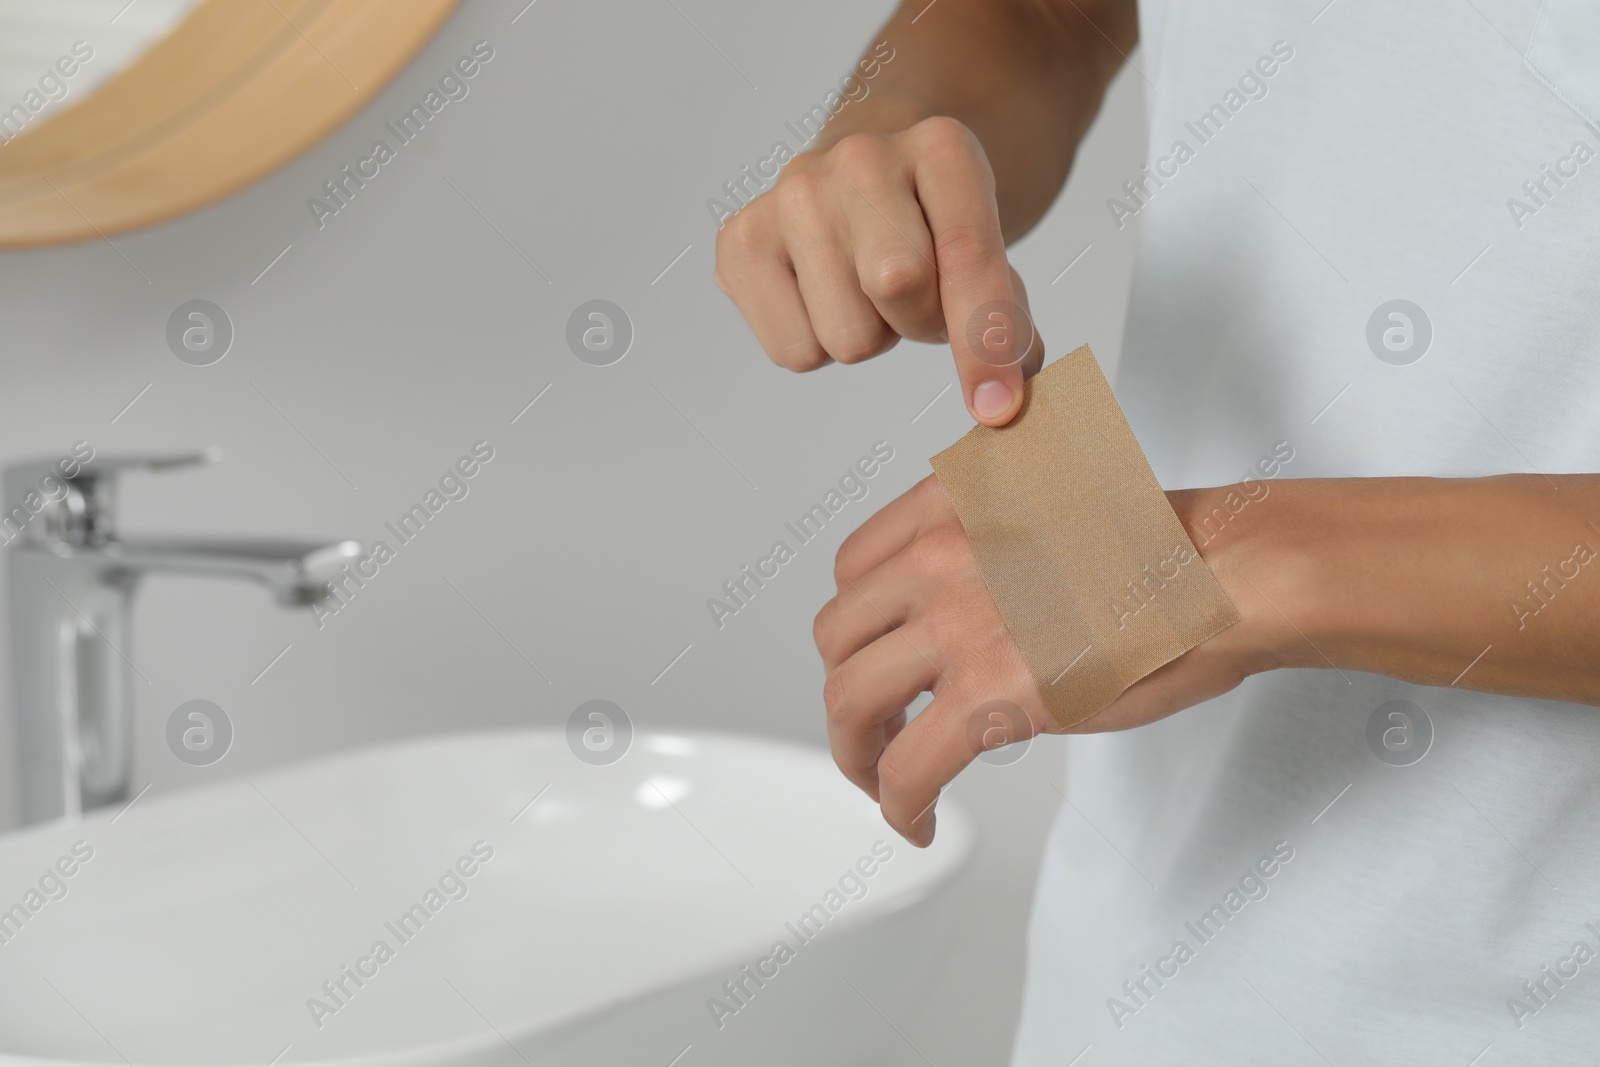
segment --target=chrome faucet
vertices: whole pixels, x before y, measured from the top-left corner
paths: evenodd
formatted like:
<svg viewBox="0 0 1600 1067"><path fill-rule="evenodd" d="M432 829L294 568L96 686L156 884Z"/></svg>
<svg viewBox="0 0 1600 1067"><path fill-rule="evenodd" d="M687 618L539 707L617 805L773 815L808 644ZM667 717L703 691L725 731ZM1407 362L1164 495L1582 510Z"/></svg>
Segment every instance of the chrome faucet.
<svg viewBox="0 0 1600 1067"><path fill-rule="evenodd" d="M264 584L281 606L304 606L326 598L338 568L360 557L361 543L202 538L124 538L115 527L117 478L124 471L163 471L220 459L216 452L166 456L94 457L90 448L88 458L24 462L4 468L0 537L8 542L7 587L20 822L30 824L79 813L129 798L134 714L131 628L133 596L146 573L243 578Z"/></svg>

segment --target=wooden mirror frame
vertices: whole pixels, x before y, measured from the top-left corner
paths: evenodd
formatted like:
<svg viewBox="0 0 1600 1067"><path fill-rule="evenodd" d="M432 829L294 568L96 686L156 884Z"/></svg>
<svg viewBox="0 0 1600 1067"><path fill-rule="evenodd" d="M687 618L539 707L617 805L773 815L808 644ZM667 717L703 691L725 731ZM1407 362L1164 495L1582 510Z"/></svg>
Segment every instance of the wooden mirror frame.
<svg viewBox="0 0 1600 1067"><path fill-rule="evenodd" d="M0 247L44 246L99 238L164 221L214 203L287 164L341 125L381 91L435 34L460 0L204 0L171 32L79 102L38 120L0 148Z"/></svg>

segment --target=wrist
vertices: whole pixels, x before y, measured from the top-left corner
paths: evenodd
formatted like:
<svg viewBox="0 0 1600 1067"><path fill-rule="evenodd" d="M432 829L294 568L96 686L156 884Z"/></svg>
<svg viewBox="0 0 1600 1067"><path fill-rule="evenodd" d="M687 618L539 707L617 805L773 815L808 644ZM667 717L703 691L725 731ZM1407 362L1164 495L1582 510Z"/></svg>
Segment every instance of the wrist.
<svg viewBox="0 0 1600 1067"><path fill-rule="evenodd" d="M1304 491L1305 482L1255 482L1167 492L1167 497L1202 558L1241 615L1241 621L1212 640L1227 645L1248 674L1279 668L1326 667L1313 621L1318 618L1316 560L1304 532L1313 526L1314 495Z"/></svg>
<svg viewBox="0 0 1600 1067"><path fill-rule="evenodd" d="M1586 585L1574 587L1584 563L1597 557L1591 539L1600 529L1584 517L1600 508L1600 481L1561 475L1561 492L1543 475L1506 475L1471 479L1411 477L1276 480L1167 494L1198 550L1242 615L1242 622L1213 638L1251 673L1275 667L1332 668L1378 674L1422 685L1451 686L1600 704L1600 667L1589 634L1600 628L1600 610Z"/></svg>

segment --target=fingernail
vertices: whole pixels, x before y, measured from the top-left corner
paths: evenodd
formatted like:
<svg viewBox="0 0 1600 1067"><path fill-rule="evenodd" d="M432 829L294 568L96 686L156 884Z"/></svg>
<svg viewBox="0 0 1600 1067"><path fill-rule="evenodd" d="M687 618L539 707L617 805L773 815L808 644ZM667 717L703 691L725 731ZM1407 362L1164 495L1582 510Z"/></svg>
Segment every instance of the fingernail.
<svg viewBox="0 0 1600 1067"><path fill-rule="evenodd" d="M936 814L930 814L926 824L918 836L917 847L927 848L933 841L935 833L936 821Z"/></svg>
<svg viewBox="0 0 1600 1067"><path fill-rule="evenodd" d="M994 418L1003 414L1010 408L1013 398L1012 390L1006 383L998 381L987 381L976 386L973 395L973 411L981 418Z"/></svg>

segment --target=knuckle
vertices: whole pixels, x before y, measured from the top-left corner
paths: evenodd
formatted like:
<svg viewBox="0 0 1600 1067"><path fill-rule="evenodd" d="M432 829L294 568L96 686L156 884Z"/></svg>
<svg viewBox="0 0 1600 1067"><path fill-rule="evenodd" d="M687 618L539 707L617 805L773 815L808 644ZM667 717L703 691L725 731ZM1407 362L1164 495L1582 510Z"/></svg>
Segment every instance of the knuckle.
<svg viewBox="0 0 1600 1067"><path fill-rule="evenodd" d="M784 177L770 194L784 215L807 219L815 217L821 210L823 195L820 180L810 171Z"/></svg>
<svg viewBox="0 0 1600 1067"><path fill-rule="evenodd" d="M934 277L931 267L919 258L907 257L893 257L880 263L862 278L863 289L873 302L904 303L925 295L933 289Z"/></svg>
<svg viewBox="0 0 1600 1067"><path fill-rule="evenodd" d="M841 588L855 577L855 571L852 565L850 542L848 538L840 547L835 557L832 573L836 587Z"/></svg>
<svg viewBox="0 0 1600 1067"><path fill-rule="evenodd" d="M906 768L902 765L904 757L900 755L895 747L891 746L880 757L878 761L879 777L887 792L898 795L903 794L909 783Z"/></svg>
<svg viewBox="0 0 1600 1067"><path fill-rule="evenodd" d="M859 132L844 137L833 146L829 153L830 162L849 173L859 173L880 168L885 164L889 155L889 140L885 135L869 132Z"/></svg>
<svg viewBox="0 0 1600 1067"><path fill-rule="evenodd" d="M833 641L834 626L832 621L834 601L829 601L817 614L813 623L813 639L819 651L826 657L830 651Z"/></svg>
<svg viewBox="0 0 1600 1067"><path fill-rule="evenodd" d="M829 363L829 356L814 342L808 339L779 346L770 347L766 351L771 362L784 369L797 373L809 372Z"/></svg>
<svg viewBox="0 0 1600 1067"><path fill-rule="evenodd" d="M969 225L956 225L945 228L935 239L935 250L937 261L957 273L980 273L988 271L1003 263L1003 255L998 247L989 239L990 235L977 227Z"/></svg>
<svg viewBox="0 0 1600 1067"><path fill-rule="evenodd" d="M977 138L966 124L952 116L938 115L925 118L912 127L912 132L924 145L952 150L963 150L970 151L978 147Z"/></svg>
<svg viewBox="0 0 1600 1067"><path fill-rule="evenodd" d="M982 172L989 173L987 157L981 143L974 133L962 121L946 116L934 116L921 121L912 130L921 154L935 165L944 165L969 167L975 162L980 163Z"/></svg>
<svg viewBox="0 0 1600 1067"><path fill-rule="evenodd" d="M719 230L716 237L716 253L719 269L724 263L736 267L754 257L761 248L765 235L752 206L727 220Z"/></svg>
<svg viewBox="0 0 1600 1067"><path fill-rule="evenodd" d="M835 557L833 569L833 576L836 586L841 589L859 576L860 569L855 560L860 553L860 540L857 532L852 532L840 546Z"/></svg>
<svg viewBox="0 0 1600 1067"><path fill-rule="evenodd" d="M938 571L944 569L955 555L958 547L953 531L946 525L941 524L923 531L906 549L908 561L917 569Z"/></svg>
<svg viewBox="0 0 1600 1067"><path fill-rule="evenodd" d="M825 345L828 353L834 360L842 364L855 364L869 360L884 350L887 330L882 324L873 324L853 327L838 331Z"/></svg>
<svg viewBox="0 0 1600 1067"><path fill-rule="evenodd" d="M850 708L848 702L847 685L843 678L843 671L835 669L826 679L823 689L823 700L830 725L842 725L848 720Z"/></svg>
<svg viewBox="0 0 1600 1067"><path fill-rule="evenodd" d="M962 563L971 558L970 543L963 527L957 522L940 522L930 526L925 538L932 542L938 553L938 558L944 562Z"/></svg>

